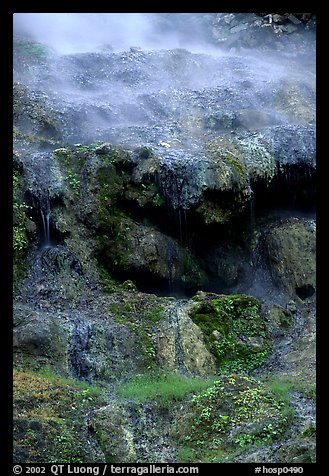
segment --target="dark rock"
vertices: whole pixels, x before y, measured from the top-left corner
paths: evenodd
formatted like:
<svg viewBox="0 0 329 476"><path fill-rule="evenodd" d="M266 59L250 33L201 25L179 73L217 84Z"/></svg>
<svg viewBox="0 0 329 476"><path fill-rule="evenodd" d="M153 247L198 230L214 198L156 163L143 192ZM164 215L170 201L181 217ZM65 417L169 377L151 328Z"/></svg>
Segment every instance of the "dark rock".
<svg viewBox="0 0 329 476"><path fill-rule="evenodd" d="M82 272L82 268L80 263L78 259L64 246L56 246L44 250L41 256L40 261L40 265L44 271L53 274L62 274L60 273L70 274L71 272L76 273L81 276Z"/></svg>
<svg viewBox="0 0 329 476"><path fill-rule="evenodd" d="M279 288L284 288L289 296L294 299L314 299L314 295L316 286L315 273L315 237L314 232L310 231L305 225L306 221L290 220L276 226L269 230L264 239L264 253L274 281Z"/></svg>
<svg viewBox="0 0 329 476"><path fill-rule="evenodd" d="M276 337L285 335L291 328L293 323L293 317L291 313L287 310L280 306L276 305L273 305L268 307L265 314L265 319L268 321L269 327L273 336Z"/></svg>
<svg viewBox="0 0 329 476"><path fill-rule="evenodd" d="M301 21L292 14L289 14L287 18L287 19L295 25L297 25L301 24Z"/></svg>
<svg viewBox="0 0 329 476"><path fill-rule="evenodd" d="M183 248L172 238L161 233L155 229L135 224L132 228L128 238L128 249L130 250L127 255L130 270L136 278L135 281L142 286L142 281L137 279L139 273L144 276L144 280L149 280L151 283L153 279L167 283L169 283L169 287L177 283L192 288L199 286L205 283L205 276L197 261L188 249Z"/></svg>
<svg viewBox="0 0 329 476"><path fill-rule="evenodd" d="M54 316L51 312L38 311L34 311L26 304L16 306L14 312L16 326L13 333L14 359L15 365L36 370L45 365L49 364L55 367L66 376L68 372L67 362L68 354L68 346L70 330L70 326L58 316Z"/></svg>

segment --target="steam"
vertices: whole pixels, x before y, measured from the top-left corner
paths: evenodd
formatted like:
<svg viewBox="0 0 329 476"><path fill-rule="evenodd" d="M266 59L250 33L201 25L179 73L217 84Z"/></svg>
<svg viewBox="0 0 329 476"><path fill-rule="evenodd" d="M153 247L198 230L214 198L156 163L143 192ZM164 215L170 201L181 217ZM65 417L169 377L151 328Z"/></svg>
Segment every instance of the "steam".
<svg viewBox="0 0 329 476"><path fill-rule="evenodd" d="M60 55L50 55L47 64L41 63L33 75L18 67L15 73L17 79L47 93L63 119L68 140L75 142L102 140L133 146L160 144L163 153L162 143L171 142L166 158L172 149L176 155L179 147L185 157L188 149L200 149L204 134L215 134L222 123L233 121L235 112L243 110L260 111L279 124L290 120L290 109L294 107L291 97L301 90L306 91L305 96L313 105L315 92L314 54L310 51L309 56L294 57L293 37L284 37L280 49L262 51L260 42L259 48L229 50L227 46L213 45L212 29L216 14L170 13L15 13L13 33L53 47ZM109 55L73 55L95 51L114 51ZM307 36L303 41L303 51L307 50ZM166 50L148 53L144 53L149 50ZM133 49L129 51L131 47L141 48L141 52ZM260 112L257 117L266 122ZM302 114L303 104L297 113ZM240 117L243 126L243 113Z"/></svg>
<svg viewBox="0 0 329 476"><path fill-rule="evenodd" d="M185 48L194 52L208 52L214 49L207 41L206 34L196 15L189 14L129 13L15 13L14 18L14 33L18 34L49 45L60 53L65 54L98 50L102 46L106 46L116 51L126 50L133 46L146 50L159 49Z"/></svg>

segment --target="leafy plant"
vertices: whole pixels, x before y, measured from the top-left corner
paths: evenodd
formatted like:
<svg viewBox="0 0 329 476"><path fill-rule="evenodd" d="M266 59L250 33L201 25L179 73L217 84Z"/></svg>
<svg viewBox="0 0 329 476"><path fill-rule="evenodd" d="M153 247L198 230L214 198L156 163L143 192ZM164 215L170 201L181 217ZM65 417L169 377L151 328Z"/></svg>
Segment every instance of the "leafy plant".
<svg viewBox="0 0 329 476"><path fill-rule="evenodd" d="M194 322L200 327L203 332L206 343L210 351L214 354L218 361L221 371L237 372L250 371L260 366L266 358L271 348L269 340L266 333L265 325L260 315L260 302L256 299L250 296L240 295L222 296L215 298L206 296L198 301L192 310L191 317Z"/></svg>
<svg viewBox="0 0 329 476"><path fill-rule="evenodd" d="M80 192L80 181L77 176L77 175L71 172L70 171L67 175L67 178L66 178L70 186L73 190L75 195L78 196L79 196Z"/></svg>
<svg viewBox="0 0 329 476"><path fill-rule="evenodd" d="M226 373L221 375L207 389L193 396L192 401L186 403L182 413L177 417L176 434L182 445L188 448L187 454L193 454L194 459L190 462L195 461L206 462L225 461L225 455L241 452L250 445L268 444L272 441L279 438L287 431L294 415L289 403L284 401L276 395L265 385L252 377L245 374Z"/></svg>
<svg viewBox="0 0 329 476"><path fill-rule="evenodd" d="M23 177L20 171L14 168L13 177L13 210L14 214L13 219L13 277L14 285L23 277L25 272L24 267L24 261L28 249L29 243L26 227L27 220L26 215L26 211L31 208L23 201L21 189L23 182Z"/></svg>

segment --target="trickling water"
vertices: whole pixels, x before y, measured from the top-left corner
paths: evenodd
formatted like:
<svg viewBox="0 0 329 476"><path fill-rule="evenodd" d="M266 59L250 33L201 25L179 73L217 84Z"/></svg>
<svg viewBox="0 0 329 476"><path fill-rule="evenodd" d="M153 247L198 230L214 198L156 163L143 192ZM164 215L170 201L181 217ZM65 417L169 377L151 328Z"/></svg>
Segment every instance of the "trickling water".
<svg viewBox="0 0 329 476"><path fill-rule="evenodd" d="M50 247L52 243L51 240L51 234L50 232L51 228L50 224L51 220L51 213L50 202L49 197L47 192L41 197L39 199L39 207L41 218L42 230L40 230L41 239L40 240L40 244L42 248L46 248Z"/></svg>
<svg viewBox="0 0 329 476"><path fill-rule="evenodd" d="M251 197L249 202L250 204L250 225L251 229L254 229L255 223L255 202L254 193L252 189L250 187L251 192L250 195Z"/></svg>
<svg viewBox="0 0 329 476"><path fill-rule="evenodd" d="M50 211L48 211L40 210L41 218L42 218L43 230L43 235L42 246L45 248L50 246Z"/></svg>
<svg viewBox="0 0 329 476"><path fill-rule="evenodd" d="M187 370L184 361L184 354L182 346L181 337L179 317L180 308L185 302L178 302L171 307L168 311L170 321L171 321L174 326L175 330L175 355L178 369L181 374L186 374Z"/></svg>

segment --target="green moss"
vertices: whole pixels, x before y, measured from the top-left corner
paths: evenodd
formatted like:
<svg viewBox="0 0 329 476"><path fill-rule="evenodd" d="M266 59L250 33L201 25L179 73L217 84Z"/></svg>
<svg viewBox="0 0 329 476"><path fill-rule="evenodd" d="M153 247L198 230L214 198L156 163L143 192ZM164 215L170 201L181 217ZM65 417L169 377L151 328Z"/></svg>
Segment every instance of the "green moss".
<svg viewBox="0 0 329 476"><path fill-rule="evenodd" d="M80 186L81 180L80 180L85 163L85 157L81 158L73 149L64 148L60 148L53 151L54 156L58 161L61 164L63 172L64 172L65 180L69 187L72 191L75 197L80 197Z"/></svg>
<svg viewBox="0 0 329 476"><path fill-rule="evenodd" d="M182 279L187 287L195 287L196 285L201 286L207 284L207 276L205 272L201 269L193 256L188 248L182 248L183 270L183 274Z"/></svg>
<svg viewBox="0 0 329 476"><path fill-rule="evenodd" d="M208 224L214 223L221 224L225 224L231 219L233 214L231 208L226 208L221 205L218 200L207 199L202 201L201 205L197 207L196 211L202 215L205 223Z"/></svg>
<svg viewBox="0 0 329 476"><path fill-rule="evenodd" d="M132 221L128 215L118 206L118 200L123 194L125 189L127 178L125 173L118 171L113 163L109 163L105 166L103 166L97 171L98 191L98 230L96 239L97 245L97 249L96 254L99 262L111 272L118 270L127 270L129 264L130 248L128 239L131 231Z"/></svg>
<svg viewBox="0 0 329 476"><path fill-rule="evenodd" d="M301 437L304 438L311 438L316 436L316 427L312 425L308 427L301 433Z"/></svg>
<svg viewBox="0 0 329 476"><path fill-rule="evenodd" d="M305 397L315 400L316 398L316 384L303 376L304 375L291 375L271 374L267 374L262 377L262 381L270 388L272 392L276 394L282 399L289 400L289 394L292 392L297 392L301 394Z"/></svg>
<svg viewBox="0 0 329 476"><path fill-rule="evenodd" d="M191 315L192 320L200 327L204 335L205 341L209 349L217 359L221 370L240 371L253 370L262 364L270 351L270 343L266 331L265 324L260 315L260 302L253 297L241 295L222 296L215 298L207 295L197 303L192 310Z"/></svg>
<svg viewBox="0 0 329 476"><path fill-rule="evenodd" d="M229 157L227 158L226 159L227 163L239 174L241 178L244 178L246 174L246 169L244 165L241 161L236 158Z"/></svg>
<svg viewBox="0 0 329 476"><path fill-rule="evenodd" d="M129 265L130 248L128 239L131 228L131 220L119 209L113 208L111 213L106 210L100 211L99 218L99 233L96 237L96 242L97 246L96 251L96 255L100 264L108 269L110 273L119 270L124 271L128 269Z"/></svg>
<svg viewBox="0 0 329 476"><path fill-rule="evenodd" d="M13 210L14 214L13 219L13 279L14 287L25 275L26 269L25 260L29 244L29 240L26 227L27 223L26 212L30 207L24 202L23 198L24 178L20 169L14 166L13 175Z"/></svg>
<svg viewBox="0 0 329 476"><path fill-rule="evenodd" d="M140 354L144 357L144 363L146 368L150 370L156 366L156 354L154 340L154 336L158 322L164 318L165 314L165 308L160 304L155 296L146 296L142 298L140 294L140 293L133 292L119 294L121 298L111 304L111 310L114 321L129 327L132 332L136 335L138 345L140 350Z"/></svg>
<svg viewBox="0 0 329 476"><path fill-rule="evenodd" d="M44 463L51 462L74 462L78 463L85 462L89 450L88 445L81 437L83 431L85 414L90 408L105 403L102 399L100 389L86 385L72 379L65 379L52 373L48 368L40 373L36 373L14 370L14 456L16 462Z"/></svg>
<svg viewBox="0 0 329 476"><path fill-rule="evenodd" d="M80 188L82 173L86 162L87 154L81 154L78 150L70 148L61 148L53 151L54 156L61 166L67 183L75 196L78 197L80 194Z"/></svg>
<svg viewBox="0 0 329 476"><path fill-rule="evenodd" d="M31 64L44 62L53 52L53 50L47 46L43 44L32 41L22 40L18 39L14 39L13 44L14 55L23 58Z"/></svg>

